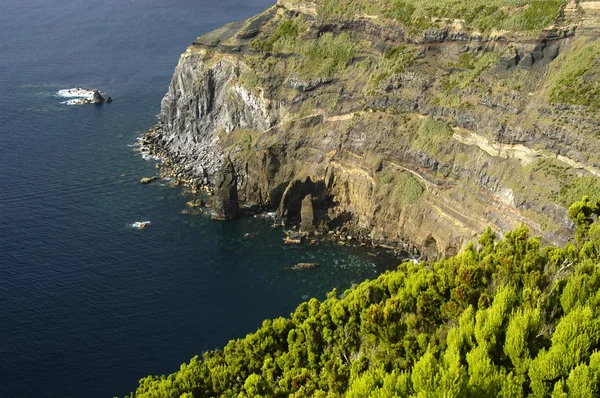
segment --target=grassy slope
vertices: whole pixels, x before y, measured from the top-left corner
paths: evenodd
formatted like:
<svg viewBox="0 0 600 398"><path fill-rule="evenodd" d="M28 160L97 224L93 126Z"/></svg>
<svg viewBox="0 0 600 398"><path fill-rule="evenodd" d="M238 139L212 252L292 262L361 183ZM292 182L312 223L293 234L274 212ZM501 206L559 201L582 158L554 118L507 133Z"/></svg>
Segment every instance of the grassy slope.
<svg viewBox="0 0 600 398"><path fill-rule="evenodd" d="M460 0L383 0L379 1L331 0L317 0L318 12L323 18L334 17L354 17L358 15L374 15L395 20L407 27L420 30L433 26L441 19L459 20L468 27L483 32L492 30L535 31L546 27L554 23L559 13L560 7L565 4L566 0L472 0L467 2Z"/></svg>

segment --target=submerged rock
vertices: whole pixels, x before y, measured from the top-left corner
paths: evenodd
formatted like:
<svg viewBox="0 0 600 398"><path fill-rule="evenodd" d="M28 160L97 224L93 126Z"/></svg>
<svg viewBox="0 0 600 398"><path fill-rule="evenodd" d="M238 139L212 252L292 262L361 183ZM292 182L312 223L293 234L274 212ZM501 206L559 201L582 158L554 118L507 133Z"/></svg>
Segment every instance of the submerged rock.
<svg viewBox="0 0 600 398"><path fill-rule="evenodd" d="M302 244L302 237L300 236L286 236L284 240L284 244L287 245L298 245Z"/></svg>
<svg viewBox="0 0 600 398"><path fill-rule="evenodd" d="M287 245L297 245L302 244L303 240L303 236L299 233L294 231L285 231L286 235L284 239L284 244Z"/></svg>
<svg viewBox="0 0 600 398"><path fill-rule="evenodd" d="M298 263L297 266L298 269L312 269L317 267L318 265L318 263Z"/></svg>

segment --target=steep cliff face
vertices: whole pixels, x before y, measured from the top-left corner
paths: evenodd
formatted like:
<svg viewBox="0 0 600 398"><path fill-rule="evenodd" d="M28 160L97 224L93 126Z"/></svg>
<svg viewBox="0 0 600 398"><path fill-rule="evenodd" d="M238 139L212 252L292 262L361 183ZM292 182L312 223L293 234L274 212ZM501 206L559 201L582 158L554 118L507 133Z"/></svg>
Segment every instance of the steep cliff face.
<svg viewBox="0 0 600 398"><path fill-rule="evenodd" d="M572 233L567 214L568 204L582 195L600 193L599 89L600 45L596 39L600 8L596 2L554 1L557 9L548 11L553 23L545 28L507 31L476 29L459 19L433 18L417 29L383 11L380 15L369 15L371 8L349 15L331 13L329 1L282 1L251 20L231 24L197 39L181 57L168 92L163 100L159 126L148 138L156 152L170 158L177 169L192 185L212 185L225 156L230 156L236 168L239 198L247 204L274 207L282 223L299 223L302 199L312 194L315 226L334 228L341 225L376 242L420 251L426 258L454 254L489 226L501 234L523 222L548 242L562 244ZM531 6L504 12L515 20Z"/></svg>
<svg viewBox="0 0 600 398"><path fill-rule="evenodd" d="M224 151L221 147L222 136L238 129L249 129L264 131L269 128L272 122L265 103L243 87L232 83L240 76L239 62L233 57L221 57L217 59L206 51L191 46L181 57L168 92L162 100L160 119L164 124L163 145L169 156L185 163L187 173L202 179L202 183L207 184L212 181L215 174L220 166Z"/></svg>

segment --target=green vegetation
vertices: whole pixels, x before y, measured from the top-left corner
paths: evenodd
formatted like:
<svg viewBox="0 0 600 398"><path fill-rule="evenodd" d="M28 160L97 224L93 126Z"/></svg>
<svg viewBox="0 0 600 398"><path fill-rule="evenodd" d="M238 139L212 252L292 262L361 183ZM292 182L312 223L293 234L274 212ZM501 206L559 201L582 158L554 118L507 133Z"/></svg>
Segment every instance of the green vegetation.
<svg viewBox="0 0 600 398"><path fill-rule="evenodd" d="M399 46L388 51L384 56L379 58L372 73L373 76L370 83L378 89L380 84L390 78L392 75L402 73L410 66L414 63L415 54L413 49L410 49L405 46Z"/></svg>
<svg viewBox="0 0 600 398"><path fill-rule="evenodd" d="M239 78L242 85L242 86L248 90L252 91L255 89L259 82L259 78L257 74L254 69L248 69L242 73Z"/></svg>
<svg viewBox="0 0 600 398"><path fill-rule="evenodd" d="M414 31L422 30L437 24L450 23L454 20L464 21L465 25L483 32L491 31L491 29L535 32L554 23L559 15L560 9L567 0L473 0L466 2L462 0L384 0L375 2L364 0L319 0L318 5L318 13L322 18L341 17L351 18L362 15L374 15L383 16L397 21L404 26Z"/></svg>
<svg viewBox="0 0 600 398"><path fill-rule="evenodd" d="M451 138L453 134L452 128L445 122L441 120L436 120L431 117L422 119L417 136L413 143L415 147L430 153L438 153L442 148Z"/></svg>
<svg viewBox="0 0 600 398"><path fill-rule="evenodd" d="M448 91L452 90L453 88L464 89L473 82L485 71L490 68L493 64L497 63L500 57L498 53L484 52L475 53L468 52L463 54L462 53L456 66L457 67L465 70L452 74L444 86L444 88Z"/></svg>
<svg viewBox="0 0 600 398"><path fill-rule="evenodd" d="M298 53L302 55L304 59L299 68L299 72L305 76L326 77L333 76L339 71L345 69L348 60L354 56L356 51L356 46L347 33L343 33L336 35L329 32L322 35L319 39L306 41L300 44L296 44Z"/></svg>
<svg viewBox="0 0 600 398"><path fill-rule="evenodd" d="M559 198L560 203L566 206L571 203L573 203L576 199L584 196L595 197L600 197L600 180L596 177L586 176L584 177L575 177L564 185L560 191Z"/></svg>
<svg viewBox="0 0 600 398"><path fill-rule="evenodd" d="M290 317L264 321L261 328L242 339L233 340L222 350L216 350L194 358L172 375L140 379L139 389L130 397L269 397L274 396L313 397L523 397L597 397L600 393L600 266L600 225L594 221L600 213L599 204L586 197L569 208L569 214L576 223L578 243L564 248L550 247L542 248L539 238L532 238L525 227L518 228L497 242L489 229L479 238L479 250L472 245L456 256L427 264L406 263L372 281L366 281L338 295L334 289L322 303L315 299L302 303Z"/></svg>
<svg viewBox="0 0 600 398"><path fill-rule="evenodd" d="M403 205L410 205L416 203L423 193L424 192L424 188L420 182L410 172L394 172L387 170L385 170L377 174L377 184L379 196L388 198L391 201Z"/></svg>
<svg viewBox="0 0 600 398"><path fill-rule="evenodd" d="M291 54L299 57L290 65L291 69L303 77L312 78L328 77L334 75L341 70L345 69L347 62L355 55L357 45L346 32L336 35L330 32L325 33L316 39L302 39L300 35L308 29L308 24L301 16L291 21L286 21L280 24L272 35L266 40L255 39L250 46L254 49L269 52Z"/></svg>
<svg viewBox="0 0 600 398"><path fill-rule="evenodd" d="M221 135L227 146L227 152L232 153L234 158L247 160L256 154L252 147L259 137L261 133L257 131L248 129L239 129L229 133L222 132Z"/></svg>
<svg viewBox="0 0 600 398"><path fill-rule="evenodd" d="M267 41L262 41L257 39L252 42L251 45L252 48L264 51L269 52L273 51L273 47L275 42L282 40L288 39L292 41L296 40L300 32L300 28L296 22L297 21L285 21L278 26L274 34L269 37Z"/></svg>
<svg viewBox="0 0 600 398"><path fill-rule="evenodd" d="M561 62L564 66L560 71L555 84L551 91L550 96L551 101L574 105L579 105L596 107L600 106L600 83L598 79L600 72L600 42L596 41L588 43L577 43L574 49L560 58Z"/></svg>

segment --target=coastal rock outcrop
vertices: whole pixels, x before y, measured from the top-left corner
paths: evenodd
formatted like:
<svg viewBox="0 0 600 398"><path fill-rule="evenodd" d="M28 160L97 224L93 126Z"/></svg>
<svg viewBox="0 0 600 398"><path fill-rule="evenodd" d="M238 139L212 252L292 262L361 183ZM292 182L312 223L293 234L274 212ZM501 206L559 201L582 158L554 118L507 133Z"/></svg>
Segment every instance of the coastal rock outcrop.
<svg viewBox="0 0 600 398"><path fill-rule="evenodd" d="M312 199L312 195L308 194L303 198L301 206L301 225L300 232L308 234L312 233L315 229L314 222L314 215Z"/></svg>
<svg viewBox="0 0 600 398"><path fill-rule="evenodd" d="M91 103L98 104L99 104L105 101L104 97L101 94L98 90L94 90L92 100L91 98Z"/></svg>
<svg viewBox="0 0 600 398"><path fill-rule="evenodd" d="M144 177L140 179L140 183L143 184L148 184L158 179L158 176L154 176L150 177Z"/></svg>
<svg viewBox="0 0 600 398"><path fill-rule="evenodd" d="M237 180L236 172L230 159L226 157L219 172L215 176L215 191L211 203L213 213L212 218L216 220L232 220L241 216L241 210L238 203Z"/></svg>
<svg viewBox="0 0 600 398"><path fill-rule="evenodd" d="M570 71L587 53L600 57L597 27L580 27L600 15L598 7L584 7L576 14L562 7L548 26L534 31L480 31L460 20L432 18L431 26L421 32L405 28L400 21L382 15L319 15L323 10L319 1L283 0L249 21L231 24L199 38L181 56L168 91L162 102L159 123L147 138L156 153L167 158L167 164L176 166L182 180L196 188L206 185L216 193L212 201L216 219L230 219L239 216L238 197L245 205L276 209L275 223L346 231L343 234L431 258L454 255L490 226L498 235L524 223L546 243L563 244L573 233L566 209L585 190L600 189L600 141L594 132L600 131L594 98L585 97L590 91L569 89L590 84L599 70ZM311 194L312 218L307 200Z"/></svg>

